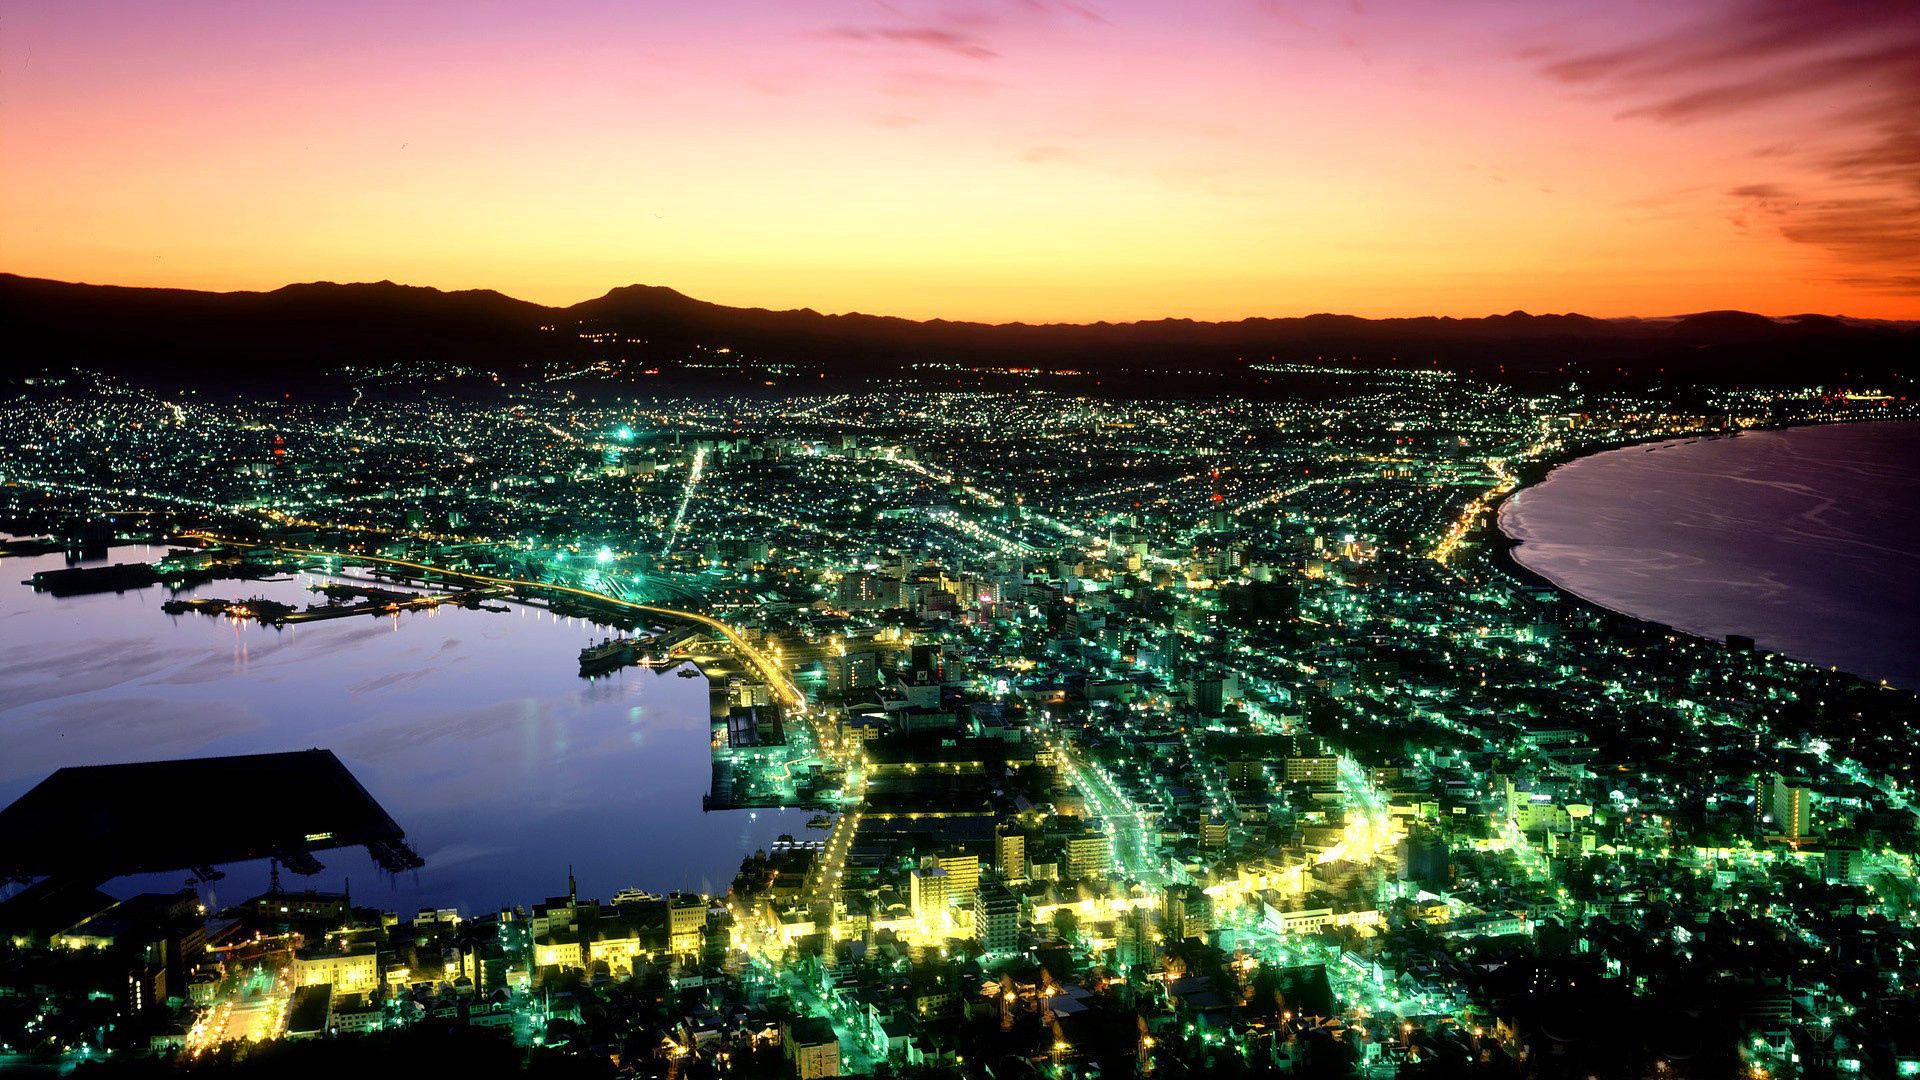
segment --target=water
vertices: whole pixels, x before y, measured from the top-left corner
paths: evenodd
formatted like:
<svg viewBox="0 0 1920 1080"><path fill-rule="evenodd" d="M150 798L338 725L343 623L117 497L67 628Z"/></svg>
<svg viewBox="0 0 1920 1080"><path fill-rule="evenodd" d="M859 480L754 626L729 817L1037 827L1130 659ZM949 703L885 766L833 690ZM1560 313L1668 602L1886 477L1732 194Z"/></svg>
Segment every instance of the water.
<svg viewBox="0 0 1920 1080"><path fill-rule="evenodd" d="M1617 611L1714 638L1738 633L1787 656L1920 690L1920 422L1795 428L1608 451L1567 464L1506 502L1500 514L1501 529L1523 543L1513 552L1519 563L1574 593Z"/></svg>
<svg viewBox="0 0 1920 1080"><path fill-rule="evenodd" d="M571 863L583 894L605 898L624 887L725 892L741 859L785 831L804 838L807 812L703 812L700 803L711 777L707 681L634 667L591 682L577 677L577 653L598 628L518 604L503 613L455 608L273 628L195 614L168 617L159 607L171 595L163 588L56 599L17 583L38 571L67 565L60 555L0 560L0 805L13 800L58 767L320 747L332 750L406 831L428 865L389 883L360 848L319 853L328 870L310 880L282 874L287 886L338 890L349 876L356 902L407 912L421 906L458 907L472 913L564 893ZM184 791L176 810L183 828L218 829L220 818L277 796L273 791ZM301 605L321 599L305 589L325 578L305 576L284 582L215 581L193 593L234 599L263 596ZM215 900L236 903L262 890L268 874L263 862L230 867ZM179 888L185 873L122 879L108 887L114 893ZM147 561L165 553L157 549L115 548L109 562Z"/></svg>

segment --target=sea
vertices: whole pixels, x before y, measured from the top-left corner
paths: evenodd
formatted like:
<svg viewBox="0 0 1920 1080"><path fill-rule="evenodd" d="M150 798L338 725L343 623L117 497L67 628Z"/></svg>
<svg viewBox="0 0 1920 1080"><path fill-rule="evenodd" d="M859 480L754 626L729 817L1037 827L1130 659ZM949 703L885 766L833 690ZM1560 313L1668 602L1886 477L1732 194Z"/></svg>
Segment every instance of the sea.
<svg viewBox="0 0 1920 1080"><path fill-rule="evenodd" d="M166 587L57 598L22 583L40 569L157 559L164 549L116 546L104 560L71 565L63 554L0 559L0 806L10 802L60 767L322 748L332 750L403 829L427 864L417 872L386 876L360 848L319 852L325 870L311 878L282 874L285 889L350 890L355 903L409 913L424 908L458 908L470 915L565 894L571 869L583 896L609 897L620 890L725 892L743 858L785 833L808 840L810 811L703 811L701 797L712 781L708 681L637 667L588 681L578 676L577 652L607 630L530 605L489 612L456 607L274 627L204 614L165 615ZM182 830L218 830L222 819L249 814L287 793L243 788L186 791L154 813L176 817ZM309 587L339 578L304 574L271 581L215 581L180 594L241 599L260 596L300 606L320 600ZM211 909L264 891L271 868L262 861L223 867L225 879L194 884ZM185 873L120 878L105 887L116 895L187 888Z"/></svg>
<svg viewBox="0 0 1920 1080"><path fill-rule="evenodd" d="M1609 609L1713 639L1740 634L1782 655L1908 689L1920 689L1920 422L1877 422L1761 430L1614 449L1571 461L1506 500L1498 516L1501 529L1519 544L1512 553L1520 564L1572 593Z"/></svg>

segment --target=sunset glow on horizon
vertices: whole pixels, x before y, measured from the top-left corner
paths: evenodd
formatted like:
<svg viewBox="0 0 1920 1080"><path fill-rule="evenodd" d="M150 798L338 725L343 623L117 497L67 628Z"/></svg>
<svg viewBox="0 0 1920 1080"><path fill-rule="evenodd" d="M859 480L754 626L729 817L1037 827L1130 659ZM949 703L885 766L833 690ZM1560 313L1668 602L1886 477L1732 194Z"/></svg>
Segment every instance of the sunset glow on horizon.
<svg viewBox="0 0 1920 1080"><path fill-rule="evenodd" d="M637 281L721 303L998 321L1287 316L1328 310L1375 316L1543 311L1654 315L1718 308L1920 319L1920 4L1751 0L1704 4L1198 0L1190 5L1118 0L442 3L35 3L12 4L0 27L0 270L64 280L209 289L268 289L299 280L390 280L567 304Z"/></svg>

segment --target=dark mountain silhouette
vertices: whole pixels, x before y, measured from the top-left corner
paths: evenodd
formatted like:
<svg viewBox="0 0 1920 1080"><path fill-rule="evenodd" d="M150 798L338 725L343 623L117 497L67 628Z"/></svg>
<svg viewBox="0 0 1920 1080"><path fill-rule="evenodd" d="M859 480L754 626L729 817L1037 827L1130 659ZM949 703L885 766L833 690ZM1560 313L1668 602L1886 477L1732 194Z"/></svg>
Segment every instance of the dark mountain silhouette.
<svg viewBox="0 0 1920 1080"><path fill-rule="evenodd" d="M218 293L78 284L0 274L0 324L7 328L10 371L69 364L185 382L318 373L341 366L408 360L469 364L512 374L559 362L613 357L673 368L724 346L742 363L804 364L833 375L872 376L926 370L928 365L1066 367L1124 377L1167 368L1245 374L1249 364L1327 359L1440 366L1489 374L1658 375L1691 381L1725 378L1859 381L1911 369L1920 350L1920 326L1810 314L1774 318L1738 311L1714 311L1659 318L1609 319L1516 311L1479 318L1426 317L1370 319L1334 314L1212 322L1173 318L1128 323L998 324L730 307L699 301L665 287L632 285L568 307L546 307L487 290L449 291L394 284L298 284L267 292Z"/></svg>

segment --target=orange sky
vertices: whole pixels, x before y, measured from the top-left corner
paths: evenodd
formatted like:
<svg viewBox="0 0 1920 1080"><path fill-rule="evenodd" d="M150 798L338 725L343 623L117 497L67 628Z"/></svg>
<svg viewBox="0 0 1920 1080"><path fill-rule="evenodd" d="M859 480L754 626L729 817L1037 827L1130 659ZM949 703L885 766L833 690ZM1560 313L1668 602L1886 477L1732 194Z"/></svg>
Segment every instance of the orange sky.
<svg viewBox="0 0 1920 1080"><path fill-rule="evenodd" d="M725 303L999 320L1071 320L1347 313L1472 315L1514 309L1651 315L1719 307L1920 318L1920 77L1909 54L1920 45L1920 5L1750 0L1711 4L1196 0L1187 4L1050 0L697 2L139 4L64 0L11 5L0 38L0 270L72 280L235 290L326 278L489 288L564 304L637 281Z"/></svg>

